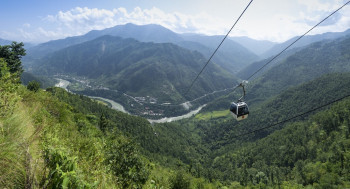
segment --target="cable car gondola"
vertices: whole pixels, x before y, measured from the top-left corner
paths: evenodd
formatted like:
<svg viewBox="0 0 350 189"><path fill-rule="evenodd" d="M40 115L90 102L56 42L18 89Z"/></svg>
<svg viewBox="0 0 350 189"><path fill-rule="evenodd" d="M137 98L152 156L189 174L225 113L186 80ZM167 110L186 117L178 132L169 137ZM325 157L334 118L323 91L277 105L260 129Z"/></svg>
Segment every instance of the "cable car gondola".
<svg viewBox="0 0 350 189"><path fill-rule="evenodd" d="M230 111L235 119L238 121L240 121L244 119L248 118L249 113L249 109L247 104L243 101L243 99L245 95L245 90L243 82L239 85L239 86L243 88L243 96L239 99L237 103L233 102L232 102L230 107Z"/></svg>

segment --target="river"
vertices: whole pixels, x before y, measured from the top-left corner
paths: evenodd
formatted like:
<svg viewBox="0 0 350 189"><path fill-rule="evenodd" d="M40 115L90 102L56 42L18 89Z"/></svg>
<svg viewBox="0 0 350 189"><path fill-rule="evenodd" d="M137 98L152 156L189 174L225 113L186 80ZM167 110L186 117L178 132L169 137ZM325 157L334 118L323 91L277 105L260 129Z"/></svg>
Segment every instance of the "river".
<svg viewBox="0 0 350 189"><path fill-rule="evenodd" d="M206 106L206 104L205 104L186 114L180 116L172 117L166 117L156 120L149 119L147 120L151 123L162 123L175 121L190 117L198 113L202 108ZM99 99L107 102L111 104L113 109L124 112L129 114L122 105L112 100L101 97L89 96L88 97L95 99ZM70 83L69 81L57 78L56 78L59 82L54 86L62 88L68 91L68 89L67 88Z"/></svg>
<svg viewBox="0 0 350 189"><path fill-rule="evenodd" d="M206 106L206 104L205 104L201 106L197 108L197 109L190 112L186 114L180 116L172 117L167 118L167 117L156 120L153 120L149 119L147 120L151 123L162 123L175 121L180 120L186 118L188 118L198 113L202 108Z"/></svg>

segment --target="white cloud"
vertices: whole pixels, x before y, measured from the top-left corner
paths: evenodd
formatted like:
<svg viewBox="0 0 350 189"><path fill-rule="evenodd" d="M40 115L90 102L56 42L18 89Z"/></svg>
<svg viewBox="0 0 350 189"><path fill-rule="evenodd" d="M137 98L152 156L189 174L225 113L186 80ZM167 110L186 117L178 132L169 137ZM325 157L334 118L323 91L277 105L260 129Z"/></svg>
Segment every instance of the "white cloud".
<svg viewBox="0 0 350 189"><path fill-rule="evenodd" d="M343 0L338 0L326 1L326 2L323 0L298 0L298 2L301 6L302 5L306 6L308 11L311 12L319 11L328 12L333 11L333 10L338 8L339 7L343 4Z"/></svg>
<svg viewBox="0 0 350 189"><path fill-rule="evenodd" d="M77 7L67 11L60 11L53 15L46 16L41 22L41 26L35 27L28 23L24 24L17 35L28 41L44 41L63 38L70 36L82 35L92 30L99 30L122 24L131 23L140 25L149 24L158 24L176 32L183 33L200 33L210 35L226 34L233 23L234 19L212 15L204 11L199 11L195 14L185 14L178 11L171 12L167 12L155 7L148 9L144 9L137 7L131 10L122 7L111 9L102 9L82 7ZM294 36L302 34L342 4L342 0L337 0L325 2L322 0L313 0L283 1L267 0L254 2L230 35L237 36L247 36L256 39L261 39L275 41L284 41ZM312 34L334 31L342 31L350 27L350 6L347 6L329 21L325 24L315 29ZM240 7L236 7L233 14L237 17L240 13ZM276 7L270 7L266 10L266 3L271 4L275 3ZM15 34L6 33L8 36L15 37Z"/></svg>
<svg viewBox="0 0 350 189"><path fill-rule="evenodd" d="M176 32L184 33L185 32L190 32L208 34L212 35L217 34L221 34L227 30L228 25L224 23L216 22L220 19L216 19L205 13L201 13L197 15L188 15L177 12L171 13L167 13L155 7L148 9L142 9L139 7L134 8L131 12L122 7L110 10L102 9L93 9L77 7L68 11L60 11L55 15L48 15L44 20L52 24L65 28L64 33L62 33L61 37L80 35L91 30L98 30L103 29L117 25L129 23L132 23L140 25L149 24L158 24L163 26ZM59 37L56 32L46 32L41 30L47 37L51 33L53 38Z"/></svg>
<svg viewBox="0 0 350 189"><path fill-rule="evenodd" d="M29 23L25 23L24 25L23 23L23 27L28 28L32 27L31 26Z"/></svg>

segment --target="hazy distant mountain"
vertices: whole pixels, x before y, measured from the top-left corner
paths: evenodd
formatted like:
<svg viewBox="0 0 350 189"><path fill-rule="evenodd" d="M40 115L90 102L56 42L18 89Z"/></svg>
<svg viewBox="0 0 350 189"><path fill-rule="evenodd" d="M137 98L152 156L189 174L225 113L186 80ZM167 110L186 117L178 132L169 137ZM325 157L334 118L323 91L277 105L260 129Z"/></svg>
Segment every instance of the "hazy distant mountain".
<svg viewBox="0 0 350 189"><path fill-rule="evenodd" d="M261 102L272 96L273 96L289 88L311 80L329 73L350 72L350 36L344 37L331 41L327 41L317 42L302 48L298 51L290 54L282 60L280 60L280 63L271 68L255 80L251 81L247 88L247 93L246 100L251 103L256 103ZM213 106L222 108L234 98L230 96L213 103Z"/></svg>
<svg viewBox="0 0 350 189"><path fill-rule="evenodd" d="M13 41L2 39L0 37L0 45L10 45L12 42Z"/></svg>
<svg viewBox="0 0 350 189"><path fill-rule="evenodd" d="M261 55L272 48L274 46L278 44L278 43L273 42L265 40L256 40L246 37L230 37L230 39L240 44L251 51L257 55Z"/></svg>
<svg viewBox="0 0 350 189"><path fill-rule="evenodd" d="M127 24L125 25L120 25L110 28L102 30L94 30L82 36L70 37L64 39L49 41L28 49L28 59L25 60L25 64L27 64L38 58L40 58L48 54L67 47L89 41L105 35L117 36L124 38L132 38L142 42L170 43L174 43L191 50L196 50L201 53L207 58L212 54L224 36L212 36L190 35L184 35L176 33L159 25L149 24L151 25L141 25ZM236 72L255 60L258 59L256 55L237 43L227 39L213 60L229 71Z"/></svg>
<svg viewBox="0 0 350 189"><path fill-rule="evenodd" d="M253 78L250 79L252 79L256 78L264 74L264 72L284 61L285 59L301 49L301 47L297 48L294 48L290 50L288 50L283 53L271 62L270 61L272 60L273 56L259 61L257 61L247 66L243 69L239 71L236 75L238 77L242 79L242 80L246 80L247 79L258 70L267 63L270 62L270 63L265 66L262 70L255 74Z"/></svg>
<svg viewBox="0 0 350 189"><path fill-rule="evenodd" d="M129 23L129 24L122 25L118 25L114 27L105 29L103 30L95 30L91 31L85 35L83 36L89 38L94 38L106 35L116 36L124 38L132 38L142 42L149 42L164 43L168 42L172 43L184 40L178 34L162 26L154 24L142 25L137 25Z"/></svg>
<svg viewBox="0 0 350 189"><path fill-rule="evenodd" d="M350 29L344 32L328 33L310 36L306 36L292 46L286 51L270 63L259 73L254 77L261 75L266 71L272 67L279 64L282 60L298 51L299 51L303 48L305 48L309 45L315 42L321 41L328 42L324 40L328 40L329 43L332 40L346 36L350 36ZM272 59L277 53L279 53L286 47L296 40L297 36L283 43L276 45L271 49L267 53L271 53L271 56L259 61L253 63L241 70L237 75L239 77L243 79L247 78L266 63ZM266 52L265 55L266 56Z"/></svg>
<svg viewBox="0 0 350 189"><path fill-rule="evenodd" d="M188 50L169 43L146 43L137 41L133 39L124 39L117 37L107 36L103 36L94 40L76 45L54 52L40 61L34 70L38 73L45 73L49 75L61 73L87 77L107 87L138 96L147 96L147 95L169 100L178 100L182 98L185 91L202 67L206 60L200 53ZM235 80L233 76L215 63L211 63L203 73L191 91L189 96L198 96L209 91L231 87Z"/></svg>
<svg viewBox="0 0 350 189"><path fill-rule="evenodd" d="M289 48L291 49L299 47L303 47L308 45L312 43L324 40L330 40L345 36L350 34L350 29L347 30L343 32L331 32L315 35L309 35L305 36L297 42L292 46ZM296 40L300 36L296 36L288 40L287 41L276 45L262 55L262 57L264 57L266 58L274 55L280 52L289 45Z"/></svg>
<svg viewBox="0 0 350 189"><path fill-rule="evenodd" d="M239 44L229 39L226 39L220 48L215 55L213 61L217 61L217 63L221 65L226 69L234 73L238 72L240 70L248 65L258 59L258 56L246 48ZM208 49L204 51L203 49L199 49L194 46L180 44L181 46L198 51L205 55L208 59L209 58L225 36L206 36L194 34L192 35L181 35L187 43L188 41L198 43L208 47Z"/></svg>
<svg viewBox="0 0 350 189"><path fill-rule="evenodd" d="M9 40L3 39L0 38L0 45L3 45L1 46L6 45L11 45L13 41ZM31 47L36 46L34 44L25 42L24 44L24 48L27 49ZM17 41L15 42L19 43L22 41Z"/></svg>

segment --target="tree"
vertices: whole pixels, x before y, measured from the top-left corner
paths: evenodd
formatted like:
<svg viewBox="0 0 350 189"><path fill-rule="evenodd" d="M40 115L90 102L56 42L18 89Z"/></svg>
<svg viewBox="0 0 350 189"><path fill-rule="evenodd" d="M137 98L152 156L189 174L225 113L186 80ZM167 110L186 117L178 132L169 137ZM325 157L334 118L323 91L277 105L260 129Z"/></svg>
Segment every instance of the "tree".
<svg viewBox="0 0 350 189"><path fill-rule="evenodd" d="M106 163L110 165L111 170L118 179L118 181L122 186L124 188L141 188L143 184L147 181L149 175L149 171L139 155L139 153L134 143L126 138L122 136L115 138L117 136L113 136L108 140L111 140L107 143L106 154Z"/></svg>
<svg viewBox="0 0 350 189"><path fill-rule="evenodd" d="M111 127L110 125L111 125L110 121L106 118L104 114L102 113L100 117L99 124L100 131L101 129L104 133L106 130L107 129Z"/></svg>
<svg viewBox="0 0 350 189"><path fill-rule="evenodd" d="M172 177L170 181L171 187L173 189L185 189L190 188L190 180L187 178L186 177L182 171L178 171L174 177L173 178Z"/></svg>
<svg viewBox="0 0 350 189"><path fill-rule="evenodd" d="M16 95L15 91L17 90L18 86L18 82L19 78L10 73L8 66L7 68L7 64L2 57L1 59L0 57L0 117L7 115L12 113L15 107L16 102L20 99L18 95Z"/></svg>
<svg viewBox="0 0 350 189"><path fill-rule="evenodd" d="M23 47L25 45L22 43L12 42L12 44L11 45L7 45L1 46L0 44L0 58L4 58L5 62L7 62L7 67L8 67L10 72L13 73L18 73L19 76L23 71L22 65L21 62L21 58L26 55L25 50Z"/></svg>
<svg viewBox="0 0 350 189"><path fill-rule="evenodd" d="M36 81L30 81L27 86L27 89L31 91L37 92L38 91L40 87L40 83Z"/></svg>

